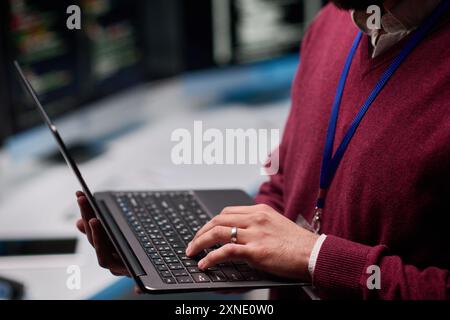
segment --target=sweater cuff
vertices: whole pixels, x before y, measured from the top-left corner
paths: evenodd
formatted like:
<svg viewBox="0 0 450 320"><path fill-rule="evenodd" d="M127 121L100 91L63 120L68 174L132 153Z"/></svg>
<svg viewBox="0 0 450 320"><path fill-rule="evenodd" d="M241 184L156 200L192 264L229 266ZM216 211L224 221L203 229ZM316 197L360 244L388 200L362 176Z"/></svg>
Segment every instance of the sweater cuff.
<svg viewBox="0 0 450 320"><path fill-rule="evenodd" d="M316 241L311 252L308 264L308 270L310 274L311 278L313 278L313 276L317 259L318 256L322 245L326 238L326 234L322 234Z"/></svg>
<svg viewBox="0 0 450 320"><path fill-rule="evenodd" d="M357 297L361 295L360 285L370 248L370 247L337 237L328 235L322 245L316 263L313 278L313 285L319 290L320 294L331 297L336 294L340 297L347 295L350 297Z"/></svg>

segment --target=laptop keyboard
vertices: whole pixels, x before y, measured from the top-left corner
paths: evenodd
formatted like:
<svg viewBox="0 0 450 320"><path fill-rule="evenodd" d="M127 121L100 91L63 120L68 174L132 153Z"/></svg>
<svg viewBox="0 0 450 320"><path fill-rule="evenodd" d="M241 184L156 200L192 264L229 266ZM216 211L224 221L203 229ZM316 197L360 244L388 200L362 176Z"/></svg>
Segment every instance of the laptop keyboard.
<svg viewBox="0 0 450 320"><path fill-rule="evenodd" d="M260 280L259 274L247 264L242 262L231 262L223 263L201 272L197 266L197 262L212 250L216 249L220 246L207 249L194 258L186 257L185 252L187 245L193 238L196 233L210 218L197 201L192 192L186 192L147 192L115 193L115 200L122 210L129 224L163 281L168 284L204 283L213 282L246 281L255 281Z"/></svg>

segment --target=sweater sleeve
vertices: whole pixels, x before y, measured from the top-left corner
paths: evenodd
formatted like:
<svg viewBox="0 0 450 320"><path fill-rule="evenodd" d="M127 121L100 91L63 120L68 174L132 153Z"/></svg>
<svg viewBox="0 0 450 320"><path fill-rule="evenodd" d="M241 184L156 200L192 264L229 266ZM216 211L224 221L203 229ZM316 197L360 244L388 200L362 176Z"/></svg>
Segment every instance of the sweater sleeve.
<svg viewBox="0 0 450 320"><path fill-rule="evenodd" d="M422 269L409 264L405 264L399 256L390 255L387 247L382 245L371 247L333 236L328 235L321 248L317 260L314 273L313 283L323 297L332 298L341 298L345 297L367 299L450 299L450 275L449 270L431 266ZM371 266L379 267L380 283L378 289L367 284L373 284L372 280L375 274Z"/></svg>

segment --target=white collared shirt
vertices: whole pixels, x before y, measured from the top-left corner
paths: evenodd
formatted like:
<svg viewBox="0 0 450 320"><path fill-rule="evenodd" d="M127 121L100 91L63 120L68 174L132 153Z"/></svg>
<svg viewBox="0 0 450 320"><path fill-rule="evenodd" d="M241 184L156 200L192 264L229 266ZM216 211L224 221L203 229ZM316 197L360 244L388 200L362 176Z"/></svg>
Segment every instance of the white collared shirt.
<svg viewBox="0 0 450 320"><path fill-rule="evenodd" d="M370 15L363 11L352 11L351 14L352 19L358 28L370 36L373 49L372 58L379 56L412 32L417 28L420 24L437 6L441 0L402 0L384 13L381 18L381 29L370 29L366 23Z"/></svg>

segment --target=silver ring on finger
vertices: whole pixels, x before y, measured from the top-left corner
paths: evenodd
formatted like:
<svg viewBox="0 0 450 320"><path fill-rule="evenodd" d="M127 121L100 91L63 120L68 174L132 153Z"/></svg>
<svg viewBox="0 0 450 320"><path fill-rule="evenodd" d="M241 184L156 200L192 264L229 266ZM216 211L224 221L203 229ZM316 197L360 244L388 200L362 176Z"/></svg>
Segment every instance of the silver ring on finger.
<svg viewBox="0 0 450 320"><path fill-rule="evenodd" d="M237 227L233 227L232 226L230 235L231 237L230 242L234 244L238 243L237 242L237 237L238 229Z"/></svg>

